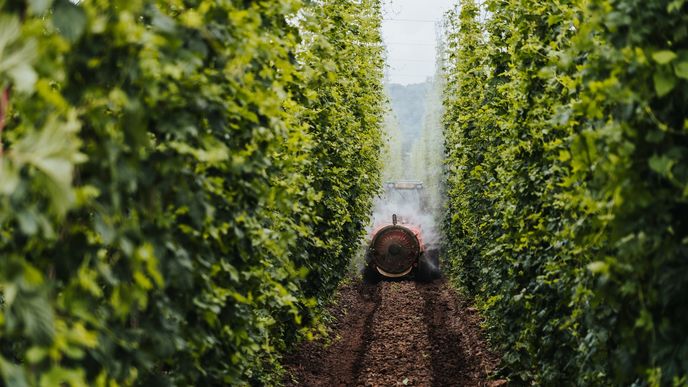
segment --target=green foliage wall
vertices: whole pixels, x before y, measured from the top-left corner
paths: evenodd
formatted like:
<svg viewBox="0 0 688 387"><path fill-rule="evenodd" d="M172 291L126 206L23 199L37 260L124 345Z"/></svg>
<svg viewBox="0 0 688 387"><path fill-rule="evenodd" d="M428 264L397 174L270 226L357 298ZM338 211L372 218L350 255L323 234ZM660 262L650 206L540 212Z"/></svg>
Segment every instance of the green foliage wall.
<svg viewBox="0 0 688 387"><path fill-rule="evenodd" d="M307 100L304 104L308 109L303 118L308 126L315 142L308 156L310 160L307 169L310 185L322 194L315 208L315 243L308 245L310 259L305 265L310 269L308 294L322 296L332 292L344 273L350 257L359 252L361 232L369 222L372 201L381 186L381 169L380 158L383 142L382 128L385 102L382 85L384 60L380 29L382 16L380 4L375 0L329 1L314 10L310 32L306 33L307 49L299 55L303 62L310 64L309 79L303 86L301 93Z"/></svg>
<svg viewBox="0 0 688 387"><path fill-rule="evenodd" d="M383 149L382 161L383 167L383 181L403 180L405 170L404 166L403 138L399 122L389 105L388 110L384 117L383 136L385 140L385 145Z"/></svg>
<svg viewBox="0 0 688 387"><path fill-rule="evenodd" d="M279 354L311 320L314 310L334 289L358 243L379 179L380 128L382 111L378 5L365 1L307 3L295 0L249 2L197 0L55 1L0 2L0 90L8 91L10 107L1 133L0 174L0 372L6 385L214 385L273 384Z"/></svg>
<svg viewBox="0 0 688 387"><path fill-rule="evenodd" d="M488 320L491 338L504 355L505 371L515 384L571 385L685 385L688 372L688 308L683 301L688 295L686 205L687 83L688 6L682 1L597 0L540 2L488 0L481 9L472 1L462 1L460 10L450 15L448 83L445 92L448 183L448 210L445 224L449 242L451 274L478 302Z"/></svg>

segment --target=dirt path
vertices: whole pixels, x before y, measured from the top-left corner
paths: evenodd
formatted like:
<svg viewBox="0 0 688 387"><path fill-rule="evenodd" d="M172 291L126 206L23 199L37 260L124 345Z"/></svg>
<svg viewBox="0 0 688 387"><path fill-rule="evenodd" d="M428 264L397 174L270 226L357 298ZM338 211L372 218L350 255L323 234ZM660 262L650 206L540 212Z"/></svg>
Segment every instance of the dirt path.
<svg viewBox="0 0 688 387"><path fill-rule="evenodd" d="M427 284L408 281L382 282L376 285L360 283L349 284L340 290L339 301L332 311L336 318L329 345L319 342L304 343L297 352L287 357L285 366L292 379L287 381L288 386L494 386L506 384L502 381L488 380L488 375L496 368L498 358L490 353L481 337L479 318L473 309L463 301L445 281L440 280Z"/></svg>

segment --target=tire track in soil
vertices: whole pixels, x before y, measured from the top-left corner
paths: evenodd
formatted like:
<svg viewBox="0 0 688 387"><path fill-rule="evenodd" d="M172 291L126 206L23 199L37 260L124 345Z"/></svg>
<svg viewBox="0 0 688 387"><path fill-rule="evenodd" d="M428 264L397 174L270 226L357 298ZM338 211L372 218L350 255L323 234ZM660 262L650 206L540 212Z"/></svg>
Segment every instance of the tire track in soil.
<svg viewBox="0 0 688 387"><path fill-rule="evenodd" d="M331 337L336 338L328 345L322 341L303 343L295 353L285 358L284 366L291 378L284 383L288 386L500 386L507 384L504 380L491 381L487 378L498 366L498 357L491 353L481 337L480 318L475 310L442 279L429 283L419 283L411 281L384 281L377 284L352 283L340 288L338 303L331 309L336 321L331 328Z"/></svg>
<svg viewBox="0 0 688 387"><path fill-rule="evenodd" d="M421 295L424 302L424 316L430 335L432 353L433 381L432 386L488 386L493 387L506 385L506 380L488 380L489 376L495 371L500 359L488 349L486 343L482 340L480 326L481 321L476 309L472 307L443 280L427 284L417 283L416 287Z"/></svg>
<svg viewBox="0 0 688 387"><path fill-rule="evenodd" d="M428 386L432 384L431 349L427 326L423 317L423 305L421 297L413 282L406 281L382 282L378 285L380 289L381 303L374 316L370 335L371 343L364 357L363 366L357 380L357 386Z"/></svg>
<svg viewBox="0 0 688 387"><path fill-rule="evenodd" d="M287 386L352 386L359 372L370 341L370 336L369 332L373 318L380 303L379 289L377 285L358 282L341 287L339 291L337 304L330 310L336 321L330 329L330 337L332 341L328 343L324 340L303 343L296 352L286 357L284 362L287 373L287 379L283 382Z"/></svg>

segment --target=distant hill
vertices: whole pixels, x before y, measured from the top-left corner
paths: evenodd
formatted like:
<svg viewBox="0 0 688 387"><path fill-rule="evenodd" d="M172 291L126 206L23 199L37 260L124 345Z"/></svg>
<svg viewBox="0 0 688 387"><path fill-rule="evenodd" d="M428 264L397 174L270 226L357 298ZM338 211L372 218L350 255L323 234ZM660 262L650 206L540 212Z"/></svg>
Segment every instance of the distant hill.
<svg viewBox="0 0 688 387"><path fill-rule="evenodd" d="M394 115L397 117L401 133L403 137L402 142L404 153L410 152L413 141L420 137L424 113L426 95L431 85L430 81L422 83L409 85L391 84L386 84L385 89L390 101Z"/></svg>

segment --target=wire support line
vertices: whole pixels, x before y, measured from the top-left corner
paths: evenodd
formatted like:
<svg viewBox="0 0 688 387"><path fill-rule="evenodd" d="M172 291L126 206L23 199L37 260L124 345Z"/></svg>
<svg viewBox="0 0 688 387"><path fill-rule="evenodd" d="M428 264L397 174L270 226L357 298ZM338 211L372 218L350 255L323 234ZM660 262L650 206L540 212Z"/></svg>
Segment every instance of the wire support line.
<svg viewBox="0 0 688 387"><path fill-rule="evenodd" d="M425 78L434 76L431 74L396 74L392 73L388 75L391 77L421 77Z"/></svg>
<svg viewBox="0 0 688 387"><path fill-rule="evenodd" d="M390 18L386 19L382 19L383 21L404 22L409 22L428 23L438 23L439 21L440 20L420 19L414 19L394 18Z"/></svg>
<svg viewBox="0 0 688 387"><path fill-rule="evenodd" d="M437 44L423 43L418 43L398 42L384 42L384 44L389 45L399 45L418 46L430 46L435 47L436 45Z"/></svg>
<svg viewBox="0 0 688 387"><path fill-rule="evenodd" d="M408 59L391 59L389 58L385 61L390 62L401 62L428 63L433 63L436 61L432 60L428 60Z"/></svg>

